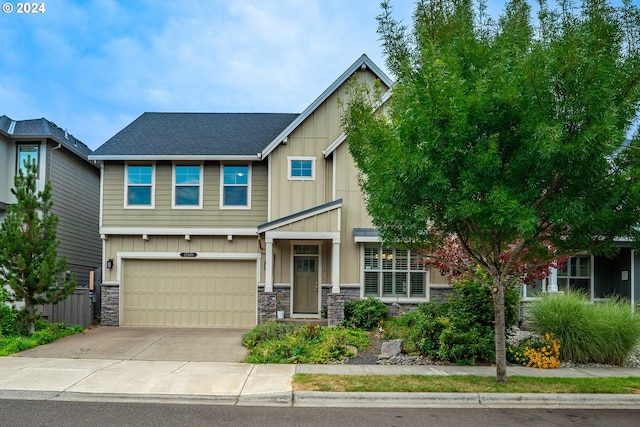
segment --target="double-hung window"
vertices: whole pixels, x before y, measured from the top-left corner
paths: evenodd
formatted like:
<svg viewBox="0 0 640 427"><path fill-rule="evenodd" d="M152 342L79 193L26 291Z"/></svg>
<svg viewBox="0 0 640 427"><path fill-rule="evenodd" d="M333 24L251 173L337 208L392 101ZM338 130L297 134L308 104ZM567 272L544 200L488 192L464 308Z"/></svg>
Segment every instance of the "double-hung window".
<svg viewBox="0 0 640 427"><path fill-rule="evenodd" d="M125 202L125 207L140 208L153 208L154 204L154 165L133 165L129 164L125 166L126 197Z"/></svg>
<svg viewBox="0 0 640 427"><path fill-rule="evenodd" d="M249 165L223 165L221 169L221 181L222 185L221 194L221 208L234 209L245 209L250 208L251 190L250 185L251 179L250 175L251 169Z"/></svg>
<svg viewBox="0 0 640 427"><path fill-rule="evenodd" d="M16 171L22 171L26 176L26 162L34 163L38 169L39 163L38 148L38 144L19 144L17 147L17 166Z"/></svg>
<svg viewBox="0 0 640 427"><path fill-rule="evenodd" d="M202 165L174 165L173 170L174 179L173 194L173 208L202 208Z"/></svg>
<svg viewBox="0 0 640 427"><path fill-rule="evenodd" d="M364 246L364 273L365 297L415 297L422 298L426 297L427 278L422 257L413 255L410 251L403 249L374 246Z"/></svg>
<svg viewBox="0 0 640 427"><path fill-rule="evenodd" d="M288 159L288 180L315 180L315 157L289 156Z"/></svg>

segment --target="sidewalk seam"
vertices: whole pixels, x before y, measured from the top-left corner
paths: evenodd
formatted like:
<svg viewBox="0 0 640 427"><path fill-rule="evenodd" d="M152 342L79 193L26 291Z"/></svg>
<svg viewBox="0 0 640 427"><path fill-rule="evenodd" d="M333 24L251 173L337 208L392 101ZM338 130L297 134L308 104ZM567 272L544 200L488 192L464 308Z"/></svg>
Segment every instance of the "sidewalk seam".
<svg viewBox="0 0 640 427"><path fill-rule="evenodd" d="M234 406L238 406L238 405L240 401L247 383L253 372L256 368L256 364L251 364L251 369L247 375L246 376L234 403Z"/></svg>

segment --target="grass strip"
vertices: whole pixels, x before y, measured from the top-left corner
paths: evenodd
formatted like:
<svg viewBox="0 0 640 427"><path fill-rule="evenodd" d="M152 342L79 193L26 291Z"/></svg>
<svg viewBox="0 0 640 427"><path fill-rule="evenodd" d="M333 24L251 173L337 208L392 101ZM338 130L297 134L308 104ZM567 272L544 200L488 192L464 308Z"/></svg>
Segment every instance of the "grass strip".
<svg viewBox="0 0 640 427"><path fill-rule="evenodd" d="M295 374L293 380L293 390L300 391L348 392L454 392L499 393L580 393L627 394L640 393L640 378L636 377L576 378L559 378L511 376L506 384L497 383L494 377L472 376L435 376L413 375L346 375L324 374Z"/></svg>

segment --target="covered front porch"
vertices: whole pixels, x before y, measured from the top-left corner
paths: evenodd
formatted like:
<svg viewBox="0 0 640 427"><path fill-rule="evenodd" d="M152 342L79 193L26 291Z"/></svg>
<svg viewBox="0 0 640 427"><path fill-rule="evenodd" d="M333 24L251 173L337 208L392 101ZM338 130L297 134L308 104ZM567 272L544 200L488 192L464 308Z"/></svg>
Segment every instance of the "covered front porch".
<svg viewBox="0 0 640 427"><path fill-rule="evenodd" d="M276 305L274 313L283 311L286 318L299 318L316 319L327 317L331 303L334 299L329 295L340 295L340 256L341 244L340 219L342 200L332 202L269 222L258 227L261 248L264 253L264 285L262 298L269 307L274 296ZM272 310L268 308L264 314L268 318Z"/></svg>

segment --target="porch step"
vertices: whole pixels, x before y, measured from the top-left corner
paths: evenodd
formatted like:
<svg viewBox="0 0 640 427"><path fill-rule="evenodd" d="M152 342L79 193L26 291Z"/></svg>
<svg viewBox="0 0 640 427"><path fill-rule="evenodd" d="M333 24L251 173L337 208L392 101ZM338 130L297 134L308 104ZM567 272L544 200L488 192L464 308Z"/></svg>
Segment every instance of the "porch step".
<svg viewBox="0 0 640 427"><path fill-rule="evenodd" d="M276 319L278 323L293 324L299 324L304 325L309 324L313 325L328 326L328 319L306 318L284 318L282 319Z"/></svg>

